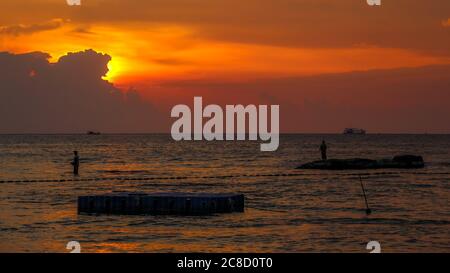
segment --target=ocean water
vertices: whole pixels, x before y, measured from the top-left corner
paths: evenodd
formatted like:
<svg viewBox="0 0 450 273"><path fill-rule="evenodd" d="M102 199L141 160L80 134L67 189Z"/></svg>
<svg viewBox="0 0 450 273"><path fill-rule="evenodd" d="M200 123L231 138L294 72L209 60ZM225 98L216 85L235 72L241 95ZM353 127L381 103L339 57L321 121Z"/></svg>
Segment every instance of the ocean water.
<svg viewBox="0 0 450 273"><path fill-rule="evenodd" d="M70 241L80 241L82 252L366 252L367 242L374 240L380 242L382 252L450 252L450 135L377 135L355 136L333 135L282 135L278 152L260 152L258 142L175 142L167 135L0 135L0 252L68 252L65 245ZM246 194L246 209L244 213L203 216L98 216L77 214L77 196L113 192L111 191L150 192L232 192ZM422 154L427 168L416 170L337 171L295 170L299 164L318 159L320 155L318 148L323 138L329 143L329 158L346 158L353 157L384 158L399 154ZM80 179L101 178L97 181L72 181L71 164L73 150L78 150L81 158ZM373 213L367 217L358 175L362 177ZM141 180L117 180L117 178L138 178ZM231 178L223 178L224 174L236 176ZM188 177L184 179L172 179L179 176Z"/></svg>

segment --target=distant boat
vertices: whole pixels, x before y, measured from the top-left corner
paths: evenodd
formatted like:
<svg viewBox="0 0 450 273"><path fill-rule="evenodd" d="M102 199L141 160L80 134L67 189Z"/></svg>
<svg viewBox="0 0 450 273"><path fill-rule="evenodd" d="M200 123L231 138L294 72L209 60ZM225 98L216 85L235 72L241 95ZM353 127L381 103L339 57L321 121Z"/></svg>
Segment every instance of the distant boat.
<svg viewBox="0 0 450 273"><path fill-rule="evenodd" d="M355 128L346 128L343 133L343 134L348 135L365 135L366 133L367 132L363 129Z"/></svg>
<svg viewBox="0 0 450 273"><path fill-rule="evenodd" d="M87 135L99 135L102 133L99 132L89 131L88 130Z"/></svg>

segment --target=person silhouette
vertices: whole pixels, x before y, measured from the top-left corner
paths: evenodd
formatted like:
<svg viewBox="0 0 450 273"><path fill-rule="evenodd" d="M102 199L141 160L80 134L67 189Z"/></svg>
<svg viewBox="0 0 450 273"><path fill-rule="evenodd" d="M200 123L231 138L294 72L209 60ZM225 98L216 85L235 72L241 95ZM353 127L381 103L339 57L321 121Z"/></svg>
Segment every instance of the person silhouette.
<svg viewBox="0 0 450 273"><path fill-rule="evenodd" d="M320 148L322 160L327 160L327 146L325 140L323 140L321 146L320 144Z"/></svg>
<svg viewBox="0 0 450 273"><path fill-rule="evenodd" d="M73 154L74 152L74 158L71 164L73 165L73 173L74 175L78 175L79 173L79 169L80 159L78 153L78 151L74 151Z"/></svg>

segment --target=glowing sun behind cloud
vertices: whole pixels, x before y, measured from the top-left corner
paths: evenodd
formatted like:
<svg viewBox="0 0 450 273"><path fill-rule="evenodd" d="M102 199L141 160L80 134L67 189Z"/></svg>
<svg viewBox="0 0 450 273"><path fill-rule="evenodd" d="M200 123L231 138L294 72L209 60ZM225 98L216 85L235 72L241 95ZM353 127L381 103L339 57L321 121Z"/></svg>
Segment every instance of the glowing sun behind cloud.
<svg viewBox="0 0 450 273"><path fill-rule="evenodd" d="M125 67L126 66L117 59L119 58L116 58L112 57L111 61L108 63L107 68L108 66L108 71L106 75L103 78L103 79L108 81L113 82L123 73L123 67Z"/></svg>
<svg viewBox="0 0 450 273"><path fill-rule="evenodd" d="M108 65L109 71L104 79L121 85L136 86L170 80L181 80L198 79L244 81L259 78L271 78L302 75L311 75L327 73L340 73L352 71L401 67L410 67L442 63L448 63L449 59L425 55L405 49L401 49L361 46L349 48L317 48L295 47L216 41L199 37L195 29L185 26L162 24L148 24L144 26L133 23L129 23L88 26L79 25L69 21L59 20L60 24L57 28L26 35L17 35L0 38L2 50L18 53L28 52L37 50L49 53L52 57L51 61L55 62L68 52L75 52L91 49L109 55L113 58Z"/></svg>

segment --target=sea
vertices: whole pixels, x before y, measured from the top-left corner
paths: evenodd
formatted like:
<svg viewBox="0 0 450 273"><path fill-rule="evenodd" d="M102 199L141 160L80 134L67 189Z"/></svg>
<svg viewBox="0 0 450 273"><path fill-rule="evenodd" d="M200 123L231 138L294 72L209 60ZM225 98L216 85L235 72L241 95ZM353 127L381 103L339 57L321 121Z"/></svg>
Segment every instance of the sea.
<svg viewBox="0 0 450 273"><path fill-rule="evenodd" d="M300 253L345 252L368 253L367 244L372 241L378 242L382 252L412 253L417 252L450 252L450 135L391 135L387 134L345 135L284 134L280 136L280 146L276 152L261 152L258 141L174 141L169 134L117 135L0 135L0 252L68 252L67 243L73 241L79 242L84 253L113 252L151 253L156 252L253 252ZM77 196L113 192L172 192L241 193L245 195L245 212L202 216L126 215L84 215L77 212ZM300 164L320 159L319 147L323 139L328 143L328 158L362 158L381 159L405 154L422 155L427 165L423 169L403 170L396 169L343 171L305 170L296 169ZM71 163L74 149L78 151L81 159L79 176L73 177ZM364 186L371 214L367 216L361 181Z"/></svg>

